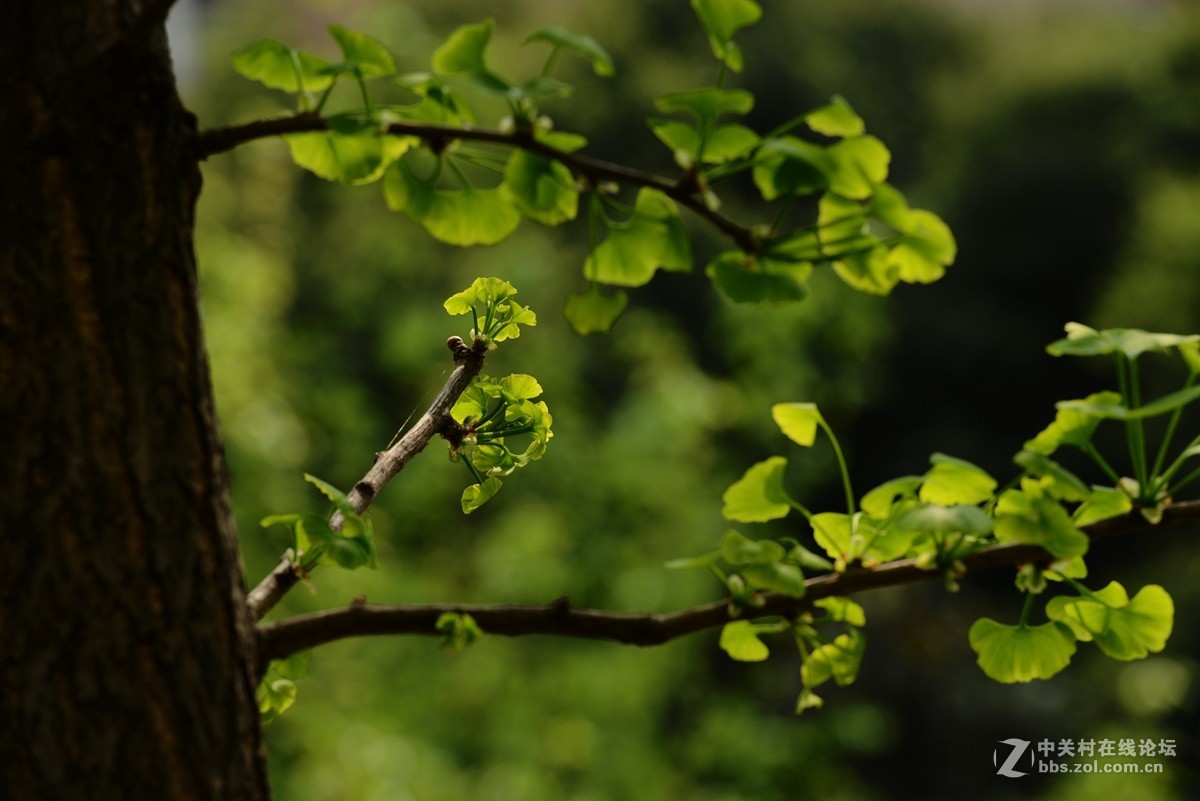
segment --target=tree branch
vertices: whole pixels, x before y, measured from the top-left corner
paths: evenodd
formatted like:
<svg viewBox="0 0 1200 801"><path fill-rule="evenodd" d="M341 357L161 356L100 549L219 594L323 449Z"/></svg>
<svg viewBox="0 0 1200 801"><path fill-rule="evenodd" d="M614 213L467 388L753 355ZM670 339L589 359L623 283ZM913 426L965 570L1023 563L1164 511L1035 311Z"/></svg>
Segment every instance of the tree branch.
<svg viewBox="0 0 1200 801"><path fill-rule="evenodd" d="M316 646L354 636L400 634L438 635L435 622L444 613L469 614L486 633L510 636L537 634L603 640L641 646L658 645L698 631L723 625L732 619L725 599L682 610L660 614L623 613L571 607L566 597L546 605L433 605L379 606L356 602L349 607L290 618L260 627L260 656L264 663ZM871 569L859 568L815 577L806 581L807 594L801 599L771 593L764 595L762 607L747 611L745 617L775 616L795 617L821 598L848 595L868 590L941 578L941 571L920 568L913 558L886 563ZM1200 520L1200 500L1168 505L1160 523L1152 527L1137 511L1096 523L1083 529L1094 542L1130 533ZM967 573L1001 566L1051 562L1054 557L1039 546L1019 544L990 545L961 559Z"/></svg>
<svg viewBox="0 0 1200 801"><path fill-rule="evenodd" d="M358 515L366 510L386 484L436 435L444 432L451 408L482 367L487 346L479 338L469 347L460 337L452 336L446 343L454 354L455 368L425 414L390 449L377 454L375 464L354 486L348 494L349 502ZM300 576L290 560L284 558L247 596L247 604L254 620L261 620L299 580ZM341 528L344 519L339 511L331 515L330 524L335 531Z"/></svg>
<svg viewBox="0 0 1200 801"><path fill-rule="evenodd" d="M744 252L755 253L759 244L750 229L734 222L706 205L694 180L672 181L656 175L575 153L568 153L538 140L528 131L504 132L491 129L464 128L403 121L389 124L385 133L398 136L415 136L430 143L439 151L453 140L473 141L523 149L557 161L577 173L585 176L594 185L603 181L613 181L625 185L657 189L692 211L726 235ZM201 160L254 140L285 134L328 130L328 121L316 112L303 113L203 131L197 139L197 157Z"/></svg>

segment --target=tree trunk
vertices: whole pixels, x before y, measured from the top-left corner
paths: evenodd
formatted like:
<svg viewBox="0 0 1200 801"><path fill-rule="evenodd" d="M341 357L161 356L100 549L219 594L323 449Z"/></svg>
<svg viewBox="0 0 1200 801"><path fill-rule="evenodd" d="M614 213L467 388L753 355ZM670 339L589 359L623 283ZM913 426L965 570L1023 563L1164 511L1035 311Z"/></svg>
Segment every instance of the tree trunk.
<svg viewBox="0 0 1200 801"><path fill-rule="evenodd" d="M268 799L254 691L254 631L247 614L200 324L192 237L194 204L201 180L194 153L195 123L178 99L161 24L167 4L150 0L78 0L60 3L5 2L0 13L0 463L0 799Z"/></svg>

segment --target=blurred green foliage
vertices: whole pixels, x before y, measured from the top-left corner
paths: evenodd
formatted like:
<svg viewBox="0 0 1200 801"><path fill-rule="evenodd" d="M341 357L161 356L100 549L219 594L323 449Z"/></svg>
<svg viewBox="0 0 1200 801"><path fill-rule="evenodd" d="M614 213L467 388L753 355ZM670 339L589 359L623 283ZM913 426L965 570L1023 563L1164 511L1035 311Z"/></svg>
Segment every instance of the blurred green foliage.
<svg viewBox="0 0 1200 801"><path fill-rule="evenodd" d="M765 22L739 34L758 129L842 93L893 151L893 183L949 221L961 247L957 267L938 285L898 290L890 300L861 296L819 272L808 301L779 309L727 304L701 275L662 274L632 293L629 308L609 336L576 337L559 312L568 293L580 291L587 229L521 230L498 248L449 249L382 205L376 192L324 184L293 165L282 142L256 142L207 162L197 231L207 332L248 580L258 581L288 545L285 531L256 525L272 511L315 509L304 471L348 489L411 413L420 413L449 368L443 300L478 276L495 275L517 284L540 324L489 358L489 372L536 374L555 416L555 441L545 460L469 519L458 510L463 475L433 443L371 507L381 570L318 574L315 593L296 588L274 616L341 605L364 593L372 602L547 602L566 593L576 605L659 611L713 599L720 587L700 572L664 571L666 560L710 550L723 530L720 493L752 464L787 446L769 416L775 402L816 401L840 435L858 488L924 468L929 451L953 452L1007 478L1012 454L1053 417L1052 401L1101 389L1099 373L1042 354L1066 320L1184 332L1200 331L1200 18L1183 4L1106 4L1096 9L1029 3L985 11L983 4L848 0L768 5ZM1131 586L1160 582L1175 596L1181 625L1160 657L1124 665L1089 654L1048 685L998 686L979 674L966 640L969 621L984 614L1015 618L1010 573L969 579L953 602L933 585L864 595L871 649L856 687L830 692L823 711L793 718L798 665L784 656L759 665L730 662L710 632L647 651L605 643L485 638L460 654L439 650L436 638L361 639L319 648L295 705L267 733L275 796L286 799L518 799L525 801L955 798L1188 798L1197 787L1194 617L1200 605L1185 534L1171 532L1098 550L1089 559L1098 579L1119 563ZM644 125L655 96L696 86L696 70L713 70L709 44L684 3L334 3L312 0L287 6L214 2L203 25L203 83L183 90L204 128L279 113L277 97L235 75L228 55L256 38L271 37L329 55L324 27L335 22L386 41L402 70L418 69L455 26L496 16L492 64L527 69L543 56L518 47L527 32L551 23L591 35L614 56L615 78L599 78L585 61L562 66L578 91L555 114L590 138L588 153L670 173L670 154ZM992 755L997 739L1175 737L1182 745L1162 776L995 777ZM794 451L788 492L836 509L842 492L832 450ZM696 227L700 264L724 245ZM782 520L765 527L781 537L796 525Z"/></svg>

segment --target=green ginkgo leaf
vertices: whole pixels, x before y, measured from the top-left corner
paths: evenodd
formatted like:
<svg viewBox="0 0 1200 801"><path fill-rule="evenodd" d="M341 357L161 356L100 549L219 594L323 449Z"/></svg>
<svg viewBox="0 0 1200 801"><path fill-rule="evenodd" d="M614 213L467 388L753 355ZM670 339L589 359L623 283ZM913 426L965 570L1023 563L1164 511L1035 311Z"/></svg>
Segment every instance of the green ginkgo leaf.
<svg viewBox="0 0 1200 801"><path fill-rule="evenodd" d="M1093 641L1111 658L1128 661L1141 658L1162 650L1172 630L1174 609L1172 598L1160 585L1146 585L1130 600L1123 586L1112 581L1104 589L1081 596L1061 596L1051 599L1047 606L1047 616L1070 627L1076 638L1083 641Z"/></svg>
<svg viewBox="0 0 1200 801"><path fill-rule="evenodd" d="M729 487L722 496L723 504L722 513L725 519L738 522L762 522L785 517L791 508L782 483L787 461L784 457L774 456L754 465L747 470L742 478Z"/></svg>
<svg viewBox="0 0 1200 801"><path fill-rule="evenodd" d="M863 511L874 518L882 520L888 515L899 500L914 498L924 480L924 476L906 476L890 480L867 492L861 499L860 506Z"/></svg>
<svg viewBox="0 0 1200 801"><path fill-rule="evenodd" d="M560 163L541 155L517 149L509 158L505 168L503 190L506 198L526 217L544 225L554 226L575 218L577 211L579 193L573 174Z"/></svg>
<svg viewBox="0 0 1200 801"><path fill-rule="evenodd" d="M752 175L754 182L764 199L770 201L782 196L810 194L824 190L830 185L830 175L834 167L825 149L795 137L784 137L764 141L759 149Z"/></svg>
<svg viewBox="0 0 1200 801"><path fill-rule="evenodd" d="M918 209L910 211L908 218L908 228L888 253L887 262L896 268L899 279L907 283L931 283L938 280L945 274L945 269L956 259L957 249L956 242L948 226L936 214Z"/></svg>
<svg viewBox="0 0 1200 801"><path fill-rule="evenodd" d="M1087 526L1098 521L1125 514L1131 511L1133 507L1131 496L1113 487L1092 487L1089 497L1076 509L1072 519L1074 524L1079 527Z"/></svg>
<svg viewBox="0 0 1200 801"><path fill-rule="evenodd" d="M628 305L628 295L623 290L611 295L602 294L596 284L592 284L586 293L569 295L564 305L564 313L572 327L579 334L601 333L609 331Z"/></svg>
<svg viewBox="0 0 1200 801"><path fill-rule="evenodd" d="M1200 398L1200 386L1190 386L1148 402L1135 408L1128 408L1121 403L1118 395L1116 400L1097 401L1088 399L1063 401L1056 404L1058 409L1077 412L1101 419L1130 420L1139 420L1172 412ZM1111 397L1115 393L1101 393Z"/></svg>
<svg viewBox="0 0 1200 801"><path fill-rule="evenodd" d="M614 73L613 61L607 51L590 36L573 33L557 25L541 27L526 38L525 43L543 42L575 54L590 62L596 75L611 77Z"/></svg>
<svg viewBox="0 0 1200 801"><path fill-rule="evenodd" d="M754 103L753 95L745 90L728 90L709 87L664 95L656 99L655 105L662 112L689 112L696 116L702 123L709 122L724 114L745 114L752 110Z"/></svg>
<svg viewBox="0 0 1200 801"><path fill-rule="evenodd" d="M750 622L742 620L729 623L723 627L719 640L719 645L733 660L748 662L757 662L766 660L769 656L769 649L759 638L760 629Z"/></svg>
<svg viewBox="0 0 1200 801"><path fill-rule="evenodd" d="M1068 355L1083 356L1103 355L1118 352L1130 359L1136 359L1145 352L1166 352L1170 349L1193 343L1200 343L1200 335L1182 335L1147 332L1143 330L1118 328L1097 330L1076 322L1072 322L1065 325L1067 337L1047 345L1047 352L1056 356Z"/></svg>
<svg viewBox="0 0 1200 801"><path fill-rule="evenodd" d="M771 563L769 564L753 564L742 566L738 571L752 588L770 591L796 598L803 597L807 589L804 576L800 568L796 565L788 563Z"/></svg>
<svg viewBox="0 0 1200 801"><path fill-rule="evenodd" d="M877 138L869 135L845 139L830 146L825 151L829 166L828 177L830 191L847 198L862 199L870 197L875 185L886 181L891 155L886 146Z"/></svg>
<svg viewBox="0 0 1200 801"><path fill-rule="evenodd" d="M1048 679L1065 668L1076 650L1076 640L1067 626L1054 620L1038 626L1020 625L1005 625L988 618L981 618L972 625L969 634L969 643L978 656L978 664L986 675L1000 683L1022 683L1037 679Z"/></svg>
<svg viewBox="0 0 1200 801"><path fill-rule="evenodd" d="M329 32L343 53L346 67L356 72L359 77L367 79L392 75L397 71L391 55L385 46L377 40L365 34L351 30L335 24L329 27Z"/></svg>
<svg viewBox="0 0 1200 801"><path fill-rule="evenodd" d="M733 302L742 303L775 304L796 302L805 299L809 293L806 283L812 272L812 265L773 261L748 256L740 251L730 251L717 255L706 269L706 273L722 293Z"/></svg>
<svg viewBox="0 0 1200 801"><path fill-rule="evenodd" d="M844 98L840 96L834 96L829 104L816 109L805 116L805 123L814 131L827 136L840 137L856 137L862 135L866 129L863 121Z"/></svg>
<svg viewBox="0 0 1200 801"><path fill-rule="evenodd" d="M733 35L739 30L758 21L762 14L760 6L752 0L692 0L692 5L707 33L714 56L735 72L740 72L743 66L743 57L741 51L732 40Z"/></svg>
<svg viewBox="0 0 1200 801"><path fill-rule="evenodd" d="M295 50L276 40L261 39L234 53L232 59L235 70L245 77L259 82L270 88L277 89L290 93L323 91L332 84L336 76L331 63L310 54Z"/></svg>
<svg viewBox="0 0 1200 801"><path fill-rule="evenodd" d="M845 622L853 626L864 626L866 622L864 608L850 598L836 596L815 600L814 607L825 609L829 614L831 620L835 622Z"/></svg>
<svg viewBox="0 0 1200 801"><path fill-rule="evenodd" d="M960 504L977 504L990 499L998 483L987 473L980 468L966 461L938 453L931 456L932 467L925 475L919 496L922 501L949 506Z"/></svg>
<svg viewBox="0 0 1200 801"><path fill-rule="evenodd" d="M521 215L499 188L448 190L435 188L417 179L403 162L398 162L385 172L383 187L388 206L394 211L402 211L422 226L435 238L445 243L462 246L495 244L510 235L520 223Z"/></svg>
<svg viewBox="0 0 1200 801"><path fill-rule="evenodd" d="M1023 450L1014 458L1014 462L1036 477L1040 478L1049 493L1060 500L1071 501L1086 501L1093 492L1080 478L1057 462L1038 452Z"/></svg>
<svg viewBox="0 0 1200 801"><path fill-rule="evenodd" d="M979 507L971 505L961 505L945 506L937 504L926 504L906 511L898 516L894 525L899 529L943 534L956 533L983 535L990 533L992 529L992 519Z"/></svg>
<svg viewBox="0 0 1200 801"><path fill-rule="evenodd" d="M1040 482L1026 478L1021 480L1021 490L1008 490L1001 494L996 504L994 531L997 540L1001 542L1015 542L1039 545L1060 559L1083 555L1088 549L1089 539L1072 521L1065 509L1052 497L1048 496Z"/></svg>
<svg viewBox="0 0 1200 801"><path fill-rule="evenodd" d="M735 567L752 564L764 564L777 563L785 557L785 550L782 545L772 540L753 540L743 535L738 531L730 529L725 534L721 543L721 555L724 560Z"/></svg>
<svg viewBox="0 0 1200 801"><path fill-rule="evenodd" d="M771 411L773 419L783 433L794 442L805 447L811 447L814 443L818 426L824 422L822 416L815 403L781 403L773 406Z"/></svg>
<svg viewBox="0 0 1200 801"><path fill-rule="evenodd" d="M840 686L850 685L857 678L866 644L865 638L858 629L851 629L848 633L839 635L831 642L822 645L810 652L804 660L801 670L801 677L805 688L811 688L818 686L831 678Z"/></svg>
<svg viewBox="0 0 1200 801"><path fill-rule="evenodd" d="M1089 444L1093 433L1102 418L1098 415L1085 411L1088 406L1110 407L1121 403L1121 396L1117 393L1108 391L1091 394L1082 401L1080 407L1059 407L1054 421L1035 437L1024 444L1024 449L1032 452L1050 455L1063 445L1071 445L1082 448Z"/></svg>
<svg viewBox="0 0 1200 801"><path fill-rule="evenodd" d="M283 137L296 164L327 180L350 184L364 184L374 182L384 175L387 168L418 142L415 138L386 135L380 132L378 125L370 121L336 119L330 120L332 130L291 134Z"/></svg>
<svg viewBox="0 0 1200 801"><path fill-rule="evenodd" d="M590 280L612 285L634 287L647 283L659 268L671 271L689 271L692 266L690 239L680 219L676 204L659 190L644 188L639 191L633 215L626 222L611 225L607 237L588 257L584 266L584 275Z"/></svg>
<svg viewBox="0 0 1200 801"><path fill-rule="evenodd" d="M501 488L501 480L495 476L487 478L482 484L473 484L464 489L461 499L463 513L470 514L491 499Z"/></svg>
<svg viewBox="0 0 1200 801"><path fill-rule="evenodd" d="M494 28L494 20L489 19L481 23L464 25L458 28L432 55L432 66L437 73L454 74L486 72L485 52Z"/></svg>

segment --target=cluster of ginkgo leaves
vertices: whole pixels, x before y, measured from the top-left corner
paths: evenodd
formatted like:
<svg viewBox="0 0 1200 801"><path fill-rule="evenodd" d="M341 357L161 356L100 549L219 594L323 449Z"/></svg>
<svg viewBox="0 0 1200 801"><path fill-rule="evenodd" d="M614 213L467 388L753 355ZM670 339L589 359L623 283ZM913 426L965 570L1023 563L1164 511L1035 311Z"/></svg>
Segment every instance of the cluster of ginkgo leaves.
<svg viewBox="0 0 1200 801"><path fill-rule="evenodd" d="M602 293L600 286L631 288L647 284L658 270L691 271L694 262L690 238L679 213L681 202L713 220L722 202L717 191L725 181L748 177L762 198L761 221L744 227L723 221L738 248L715 255L705 270L724 295L737 302L776 303L804 299L813 269L829 265L850 287L884 295L900 282L926 283L938 280L955 257L956 244L947 226L932 212L910 208L903 195L887 182L891 154L844 98L790 117L763 134L735 120L753 109L753 93L724 85L744 64L734 34L761 19L761 8L751 0L691 0L717 62L715 84L665 94L654 101L661 115L647 120L650 131L670 150L679 174L667 180L623 168L620 172L596 170L597 162L574 156L587 142L583 136L557 129L544 104L571 95L572 86L552 76L562 53L585 59L599 76L614 75L613 59L594 39L552 25L533 32L525 44L550 49L541 72L524 80L502 75L487 63L492 21L460 27L433 53L428 71L401 72L389 50L373 37L335 25L328 30L341 52L340 60L327 60L273 40L260 40L233 54L234 67L244 76L295 96L297 112L320 116L324 129L285 134L294 162L324 179L351 184L381 183L388 207L407 216L441 242L462 246L495 244L510 235L524 219L552 227L576 219L584 195L591 247L582 269L589 288L568 298L564 313L580 334L608 330L629 303L624 289ZM468 88L503 100L508 114L484 129L468 97ZM339 97L339 111L329 112L330 98L340 84L356 90ZM815 219L794 220L797 208L815 206ZM403 90L410 102L381 102L379 97Z"/></svg>
<svg viewBox="0 0 1200 801"><path fill-rule="evenodd" d="M845 598L822 598L796 620L754 617L769 592L802 598L807 588L803 571L841 572L852 566L869 569L897 559L912 559L919 567L942 572L948 589L956 590L966 556L988 546L1015 542L1039 546L1051 555L1048 563L1022 565L1015 584L1026 598L1015 626L983 617L971 627L968 639L985 674L1005 684L1049 678L1066 667L1080 642L1093 642L1105 655L1122 660L1140 659L1163 648L1173 626L1174 603L1162 586L1147 585L1132 595L1116 580L1096 591L1084 585L1089 538L1082 527L1135 510L1151 523L1160 521L1165 507L1199 477L1200 435L1178 448L1174 440L1185 407L1200 398L1200 335L1157 334L1133 329L1096 330L1074 323L1067 325L1067 337L1047 347L1052 356L1109 356L1116 366L1118 389L1058 403L1055 421L1027 442L1014 461L1023 471L999 492L997 480L973 463L936 453L927 472L890 480L864 494L857 504L836 438L814 403L777 404L771 411L783 434L800 446L812 447L820 430L826 432L838 459L846 494L846 511L813 513L789 495L784 486L787 458L775 455L750 467L724 494L723 516L733 522L756 523L784 518L795 510L807 521L814 552L797 539L752 540L731 529L716 552L670 563L670 568L707 567L729 590L731 611L740 618L725 627L719 644L734 659L759 662L769 656L761 635L791 631L804 661L798 712L821 703L812 689L832 678L840 686L855 680L865 647L863 610ZM1142 400L1139 357L1149 352L1179 354L1187 371L1183 388L1154 400ZM1108 420L1125 428L1129 475L1123 476L1094 444L1094 431ZM1109 483L1091 486L1051 456L1066 447L1077 449L1094 463ZM1035 625L1030 618L1036 602L1052 585L1068 589L1044 603L1046 622ZM1147 423L1159 417L1157 448L1148 447Z"/></svg>

